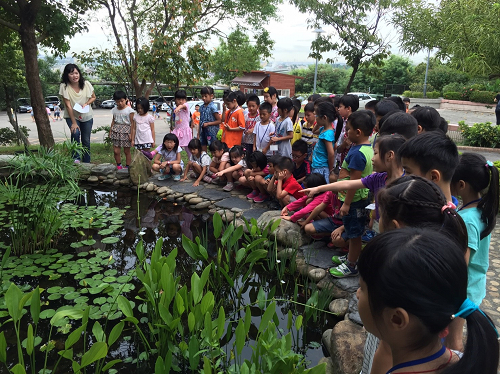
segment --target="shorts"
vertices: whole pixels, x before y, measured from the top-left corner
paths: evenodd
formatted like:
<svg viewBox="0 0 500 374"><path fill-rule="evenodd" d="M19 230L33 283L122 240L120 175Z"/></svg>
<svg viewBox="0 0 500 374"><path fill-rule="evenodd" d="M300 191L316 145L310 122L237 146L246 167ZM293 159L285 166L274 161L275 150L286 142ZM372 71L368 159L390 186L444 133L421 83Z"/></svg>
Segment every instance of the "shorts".
<svg viewBox="0 0 500 374"><path fill-rule="evenodd" d="M322 175L325 179L326 183L328 184L330 183L329 180L330 171L328 167L323 167L321 168L313 168L312 171L314 173L318 173Z"/></svg>
<svg viewBox="0 0 500 374"><path fill-rule="evenodd" d="M55 112L54 115L56 117L60 117L60 112Z"/></svg>
<svg viewBox="0 0 500 374"><path fill-rule="evenodd" d="M204 127L203 128L200 124L200 139L201 145L205 146L210 145L213 141L217 140L217 134L219 130L219 126L215 125Z"/></svg>
<svg viewBox="0 0 500 374"><path fill-rule="evenodd" d="M135 144L134 147L139 150L147 150L152 149L150 148L154 145L151 143L145 143L143 144Z"/></svg>
<svg viewBox="0 0 500 374"><path fill-rule="evenodd" d="M131 142L129 137L130 133L130 125L120 124L115 123L113 126L110 137L112 141L113 146L118 147L130 148L131 146Z"/></svg>
<svg viewBox="0 0 500 374"><path fill-rule="evenodd" d="M332 217L322 219L313 221L312 223L314 228L315 228L316 233L330 233L341 226L341 225L335 223ZM348 240L347 235L345 230L340 237L346 241Z"/></svg>
<svg viewBox="0 0 500 374"><path fill-rule="evenodd" d="M350 208L348 214L342 217L342 219L348 239L357 238L362 236L364 232L367 219L365 212L365 207L371 202L367 199L351 203Z"/></svg>

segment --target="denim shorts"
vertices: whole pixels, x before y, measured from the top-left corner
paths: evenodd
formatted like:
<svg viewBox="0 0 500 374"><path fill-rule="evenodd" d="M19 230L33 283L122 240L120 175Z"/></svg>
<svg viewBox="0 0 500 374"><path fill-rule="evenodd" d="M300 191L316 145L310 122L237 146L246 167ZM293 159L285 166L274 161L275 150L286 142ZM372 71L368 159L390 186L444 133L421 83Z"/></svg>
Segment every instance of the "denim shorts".
<svg viewBox="0 0 500 374"><path fill-rule="evenodd" d="M213 125L205 127L200 126L200 140L201 144L205 146L210 145L213 141L217 140L217 134L219 130L219 126L217 125Z"/></svg>
<svg viewBox="0 0 500 374"><path fill-rule="evenodd" d="M330 183L329 180L330 171L328 167L324 167L320 168L313 168L312 171L314 173L318 173L324 176L326 183L328 184Z"/></svg>
<svg viewBox="0 0 500 374"><path fill-rule="evenodd" d="M330 233L337 229L341 225L336 224L331 217L329 217L322 219L313 221L312 223L314 228L315 228L316 233ZM341 236L346 242L348 240L347 236L346 231L344 231Z"/></svg>
<svg viewBox="0 0 500 374"><path fill-rule="evenodd" d="M365 230L366 220L365 207L369 204L369 200L367 199L351 203L349 213L341 218L345 227L345 231L348 239L361 237Z"/></svg>

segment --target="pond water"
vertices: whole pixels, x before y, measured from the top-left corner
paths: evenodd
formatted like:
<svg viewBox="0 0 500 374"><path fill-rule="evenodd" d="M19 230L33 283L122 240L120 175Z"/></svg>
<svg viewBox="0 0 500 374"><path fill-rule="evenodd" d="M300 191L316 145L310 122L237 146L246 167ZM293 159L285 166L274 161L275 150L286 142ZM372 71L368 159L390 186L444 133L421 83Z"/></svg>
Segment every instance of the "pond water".
<svg viewBox="0 0 500 374"><path fill-rule="evenodd" d="M55 310L65 305L92 305L91 319L99 320L108 333L124 316L118 311L110 310L113 292L121 292L135 304L134 314L144 325L147 321L146 314L141 313L141 302L138 298L140 283L133 275L137 260L135 249L140 239L144 242L145 253L150 253L159 238L163 238L162 254L166 255L177 247L177 271L182 284L189 284L191 276L200 264L185 252L182 245L182 234L193 241L198 236L206 244L209 257L215 259L217 255L216 241L213 235L214 229L211 218L207 213L193 212L183 205L165 201L157 196L120 189L105 191L87 188L83 196L73 204L80 207L89 206L121 209L123 216L108 219L105 227L84 229L70 228L57 242L56 248L49 253L52 259L47 261L41 254L15 260L7 265L2 276L27 290L38 285L46 290L42 294L43 310L48 308ZM243 290L239 298L232 289L222 287L215 296L223 305L227 315L242 305L251 305L252 325L249 335L251 341L255 338L263 311L253 304L261 287L268 293L274 286L276 291L274 297L278 299L276 311L279 319L279 330L287 333L287 315L290 309L295 316L304 314L304 306L286 300L294 300L304 305L311 293L308 282L290 271L279 276L261 266L255 266L250 276L243 283L243 273L233 280ZM339 320L328 314L320 313L317 318L305 320L302 329L293 331L294 350L304 355L310 367L316 365L324 355L321 343L322 332L334 326ZM138 372L138 358L142 343L131 326L126 326L118 342L113 345L108 354L108 359L118 358L126 361L113 367L120 372L127 370ZM16 363L15 334L12 323L6 323L0 327L7 338L9 367ZM51 332L57 348L63 346L68 333L79 326L79 321L70 320L57 331ZM48 339L50 326L47 318L40 323L37 333L45 343ZM119 238L115 243L113 239L103 240L105 228L113 228L113 224L121 226L109 237ZM69 361L63 360L56 371L62 373L72 370ZM102 282L115 287L114 291L103 295ZM22 325L21 340L26 337L26 326L30 321L26 315ZM252 352L248 344L243 350L243 357L250 357ZM43 361L44 353L38 352L36 364ZM51 360L57 360L55 350L48 355ZM0 233L4 239L7 233L4 226ZM8 373L4 366L0 366L0 373ZM0 297L0 312L5 309ZM142 371L148 365L139 362ZM23 266L29 270L20 271ZM82 350L81 345L74 350ZM0 318L2 324L7 320ZM79 212L74 208L75 216Z"/></svg>

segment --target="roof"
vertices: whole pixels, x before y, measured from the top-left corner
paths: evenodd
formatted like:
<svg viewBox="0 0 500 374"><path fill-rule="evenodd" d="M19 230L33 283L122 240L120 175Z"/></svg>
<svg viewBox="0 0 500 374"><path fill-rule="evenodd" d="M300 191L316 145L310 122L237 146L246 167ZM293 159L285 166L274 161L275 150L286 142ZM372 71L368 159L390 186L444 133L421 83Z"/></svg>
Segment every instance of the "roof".
<svg viewBox="0 0 500 374"><path fill-rule="evenodd" d="M250 86L257 86L255 87L261 86L262 81L268 76L266 73L262 72L253 72L243 76L234 78L232 81L233 84L236 84Z"/></svg>

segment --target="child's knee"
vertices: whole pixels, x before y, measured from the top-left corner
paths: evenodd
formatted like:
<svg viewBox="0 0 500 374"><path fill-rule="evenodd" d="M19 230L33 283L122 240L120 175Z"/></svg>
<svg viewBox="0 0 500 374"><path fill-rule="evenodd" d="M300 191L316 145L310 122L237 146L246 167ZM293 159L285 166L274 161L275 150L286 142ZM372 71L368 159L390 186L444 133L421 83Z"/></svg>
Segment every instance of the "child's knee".
<svg viewBox="0 0 500 374"><path fill-rule="evenodd" d="M240 184L248 184L248 182L245 176L240 176L238 180Z"/></svg>
<svg viewBox="0 0 500 374"><path fill-rule="evenodd" d="M304 230L307 235L312 235L316 233L316 231L313 224L311 223L309 223L305 225Z"/></svg>
<svg viewBox="0 0 500 374"><path fill-rule="evenodd" d="M152 169L156 171L159 171L160 169L160 165L156 164L152 164Z"/></svg>

